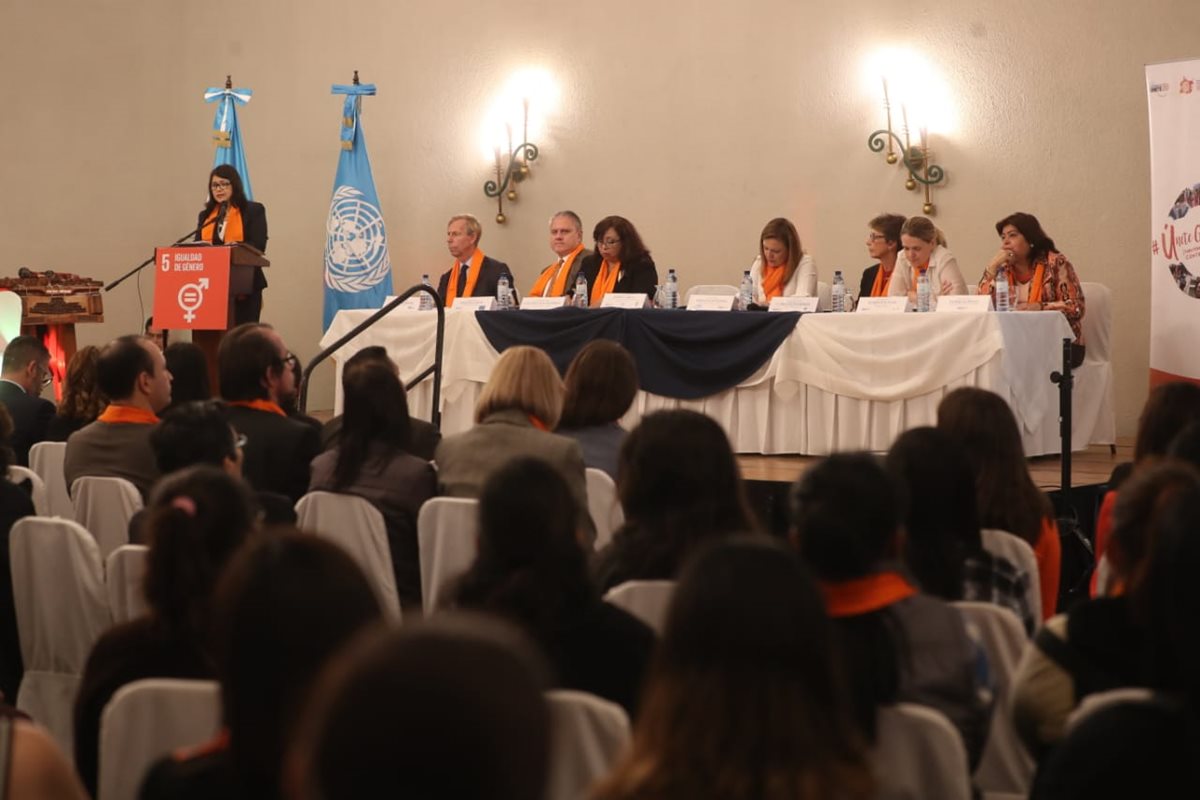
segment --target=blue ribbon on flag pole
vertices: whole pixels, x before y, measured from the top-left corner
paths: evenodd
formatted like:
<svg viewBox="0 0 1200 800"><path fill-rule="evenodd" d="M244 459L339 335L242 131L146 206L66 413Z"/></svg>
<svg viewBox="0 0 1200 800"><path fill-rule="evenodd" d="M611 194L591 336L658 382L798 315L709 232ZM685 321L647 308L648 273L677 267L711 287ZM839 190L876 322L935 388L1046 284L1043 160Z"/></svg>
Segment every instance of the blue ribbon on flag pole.
<svg viewBox="0 0 1200 800"><path fill-rule="evenodd" d="M205 92L204 97L206 103L217 103L213 126L213 141L216 146L213 167L228 164L234 167L241 177L247 200L253 200L253 195L236 110L238 106L243 106L250 101L253 91L246 88L209 87Z"/></svg>
<svg viewBox="0 0 1200 800"><path fill-rule="evenodd" d="M331 93L345 95L341 131L341 148L326 228L327 236L324 257L324 277L325 289L323 327L327 330L339 309L379 308L393 291L390 257L388 252L385 227L373 178L360 118L362 97L376 95L374 84L356 85L334 85Z"/></svg>

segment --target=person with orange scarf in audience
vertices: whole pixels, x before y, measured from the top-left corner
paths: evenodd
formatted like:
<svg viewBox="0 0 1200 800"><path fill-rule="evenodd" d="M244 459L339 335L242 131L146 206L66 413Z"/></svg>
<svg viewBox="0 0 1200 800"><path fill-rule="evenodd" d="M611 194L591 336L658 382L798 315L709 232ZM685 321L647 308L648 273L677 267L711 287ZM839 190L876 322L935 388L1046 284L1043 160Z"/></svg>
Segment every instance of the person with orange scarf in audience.
<svg viewBox="0 0 1200 800"><path fill-rule="evenodd" d="M585 259L581 269L588 283L590 307L599 307L604 296L610 293L644 293L652 299L658 280L657 270L649 252L631 221L619 216L609 216L599 221L594 228L593 235L597 251Z"/></svg>
<svg viewBox="0 0 1200 800"><path fill-rule="evenodd" d="M246 196L241 176L233 166L224 164L216 167L210 172L208 201L198 217L198 228L195 239L217 245L245 242L261 252L265 252L268 238L265 208L263 204L251 201ZM258 321L261 313L263 289L268 285L262 267L255 267L251 293L235 295L234 324Z"/></svg>
<svg viewBox="0 0 1200 800"><path fill-rule="evenodd" d="M909 217L901 227L901 248L888 290L888 296L906 296L915 308L917 283L920 275L928 275L931 301L935 304L938 297L944 294L967 295L966 285L955 256L949 249L945 235L927 217Z"/></svg>
<svg viewBox="0 0 1200 800"><path fill-rule="evenodd" d="M495 297L499 279L502 275L511 274L506 264L486 256L478 246L482 233L482 226L477 218L469 214L458 214L449 219L447 231L447 247L454 261L450 268L440 276L438 291L448 309L458 297Z"/></svg>
<svg viewBox="0 0 1200 800"><path fill-rule="evenodd" d="M905 216L890 213L877 216L868 223L869 231L866 238L867 253L878 262L865 269L862 274L859 297L880 297L887 296L901 246L900 238Z"/></svg>
<svg viewBox="0 0 1200 800"><path fill-rule="evenodd" d="M1085 299L1076 271L1063 254L1057 251L1053 240L1045 233L1036 217L1025 212L1015 212L994 225L1001 240L1001 248L986 267L978 287L978 294L991 294L994 302L995 281L998 270L1007 270L1010 293L1010 307L1020 311L1058 310L1065 316L1075 335L1072 351L1073 366L1079 367L1085 354L1081 323L1085 310Z"/></svg>
<svg viewBox="0 0 1200 800"><path fill-rule="evenodd" d="M573 296L576 281L585 259L593 254L585 249L582 242L582 221L574 211L564 210L553 215L549 227L549 243L557 259L542 271L528 296L537 297L554 297Z"/></svg>
<svg viewBox="0 0 1200 800"><path fill-rule="evenodd" d="M817 273L812 256L804 252L797 229L790 221L784 218L775 218L767 223L760 236L760 253L749 269L754 286L754 303L766 307L775 296L796 296L811 297L817 295Z"/></svg>

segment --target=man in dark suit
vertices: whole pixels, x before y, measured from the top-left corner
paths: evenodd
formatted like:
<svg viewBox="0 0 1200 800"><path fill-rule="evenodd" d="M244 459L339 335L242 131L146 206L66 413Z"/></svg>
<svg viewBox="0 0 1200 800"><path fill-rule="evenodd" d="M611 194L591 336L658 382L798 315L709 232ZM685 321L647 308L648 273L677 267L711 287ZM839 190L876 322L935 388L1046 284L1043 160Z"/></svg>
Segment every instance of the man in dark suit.
<svg viewBox="0 0 1200 800"><path fill-rule="evenodd" d="M229 406L229 423L246 438L242 474L255 490L287 495L294 503L307 491L310 461L319 451L319 430L313 426L290 418L283 409L297 390L291 362L295 359L275 330L268 325L248 322L228 332L221 342L218 354L219 377L222 394Z"/></svg>
<svg viewBox="0 0 1200 800"><path fill-rule="evenodd" d="M511 273L506 264L486 256L478 246L482 233L482 228L477 218L469 214L458 214L449 220L447 232L447 247L455 261L439 280L438 291L446 306L450 308L457 297L478 296L495 297L500 275L508 275L511 283Z"/></svg>
<svg viewBox="0 0 1200 800"><path fill-rule="evenodd" d="M40 393L51 381L49 366L50 353L35 336L21 335L10 341L4 351L0 372L0 402L6 406L14 426L11 443L18 465L27 466L30 447L45 439L48 424L55 413L55 404L40 397Z"/></svg>

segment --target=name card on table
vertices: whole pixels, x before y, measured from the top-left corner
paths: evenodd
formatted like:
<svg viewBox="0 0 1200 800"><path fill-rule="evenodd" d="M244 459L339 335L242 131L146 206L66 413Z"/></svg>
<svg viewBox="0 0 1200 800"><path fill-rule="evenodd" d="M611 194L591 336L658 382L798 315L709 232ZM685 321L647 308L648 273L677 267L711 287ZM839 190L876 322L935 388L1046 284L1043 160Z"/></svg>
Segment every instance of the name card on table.
<svg viewBox="0 0 1200 800"><path fill-rule="evenodd" d="M423 293L417 293L407 299L399 306L394 310L409 311L420 311L420 303L423 297L428 296ZM381 307L385 306L395 300L399 296L393 295L389 295L385 299ZM435 310L432 305L429 310Z"/></svg>
<svg viewBox="0 0 1200 800"><path fill-rule="evenodd" d="M603 296L600 307L607 308L641 309L649 305L649 301L648 296L644 293L608 293Z"/></svg>
<svg viewBox="0 0 1200 800"><path fill-rule="evenodd" d="M494 310L496 301L494 297L486 296L480 297L465 297L457 298L454 302L452 308L456 310L472 312L479 311L489 311Z"/></svg>
<svg viewBox="0 0 1200 800"><path fill-rule="evenodd" d="M908 298L902 294L898 296L864 297L859 298L856 313L905 313L908 309Z"/></svg>
<svg viewBox="0 0 1200 800"><path fill-rule="evenodd" d="M734 310L735 295L708 295L694 294L688 299L687 310L692 311L698 310L709 311L730 311Z"/></svg>
<svg viewBox="0 0 1200 800"><path fill-rule="evenodd" d="M991 297L989 293L982 295L943 295L938 298L936 312L970 312L975 313L991 311Z"/></svg>
<svg viewBox="0 0 1200 800"><path fill-rule="evenodd" d="M564 296L557 297L527 296L521 300L520 310L544 310L564 307L567 303L568 298Z"/></svg>
<svg viewBox="0 0 1200 800"><path fill-rule="evenodd" d="M791 312L812 313L817 311L819 298L815 297L789 296L777 296L771 299L768 309L771 312Z"/></svg>

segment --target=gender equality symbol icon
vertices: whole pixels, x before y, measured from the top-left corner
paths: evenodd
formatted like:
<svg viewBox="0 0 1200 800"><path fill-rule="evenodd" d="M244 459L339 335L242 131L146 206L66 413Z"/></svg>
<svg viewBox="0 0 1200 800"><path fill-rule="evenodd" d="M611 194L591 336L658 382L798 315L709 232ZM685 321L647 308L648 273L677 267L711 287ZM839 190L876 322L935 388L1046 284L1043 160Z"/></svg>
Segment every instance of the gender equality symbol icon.
<svg viewBox="0 0 1200 800"><path fill-rule="evenodd" d="M197 311L203 303L205 291L209 288L209 281L208 277L202 277L197 282L185 284L180 288L177 297L177 301L184 314L184 318L188 323L195 320Z"/></svg>

